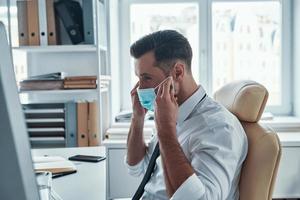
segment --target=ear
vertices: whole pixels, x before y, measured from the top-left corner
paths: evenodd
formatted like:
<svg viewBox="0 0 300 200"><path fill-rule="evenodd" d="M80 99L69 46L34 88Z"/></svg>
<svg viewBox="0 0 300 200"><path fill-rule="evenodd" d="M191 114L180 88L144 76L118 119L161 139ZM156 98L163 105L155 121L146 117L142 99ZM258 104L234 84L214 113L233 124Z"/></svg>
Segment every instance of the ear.
<svg viewBox="0 0 300 200"><path fill-rule="evenodd" d="M183 79L185 72L185 64L182 62L177 62L174 67L173 74L174 72L173 76L176 81L179 81Z"/></svg>

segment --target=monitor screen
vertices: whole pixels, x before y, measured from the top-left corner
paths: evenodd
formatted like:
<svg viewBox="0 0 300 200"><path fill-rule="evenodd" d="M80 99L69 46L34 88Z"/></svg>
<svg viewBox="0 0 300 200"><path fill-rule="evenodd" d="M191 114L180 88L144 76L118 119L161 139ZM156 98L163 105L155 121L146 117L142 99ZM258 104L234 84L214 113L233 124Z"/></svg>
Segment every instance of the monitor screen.
<svg viewBox="0 0 300 200"><path fill-rule="evenodd" d="M25 123L24 115L22 110L18 94L16 82L13 68L11 50L10 46L8 44L5 28L2 22L0 20L0 180L0 199L13 199L32 200L39 199L39 195L36 182L35 173L34 175L32 160L28 135Z"/></svg>

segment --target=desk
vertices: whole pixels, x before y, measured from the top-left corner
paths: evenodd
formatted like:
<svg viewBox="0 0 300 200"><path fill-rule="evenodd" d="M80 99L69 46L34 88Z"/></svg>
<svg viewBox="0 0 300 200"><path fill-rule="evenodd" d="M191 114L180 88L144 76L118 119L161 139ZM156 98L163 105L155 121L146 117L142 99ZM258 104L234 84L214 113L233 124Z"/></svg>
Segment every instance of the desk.
<svg viewBox="0 0 300 200"><path fill-rule="evenodd" d="M300 167L300 132L282 132L278 133L282 148L282 155L281 160L279 166L278 173L274 190L273 198L300 198L300 181L299 177ZM125 198L133 195L141 180L141 177L137 178L129 175L128 176L127 169L124 164L124 157L126 153L126 149L127 145L125 140L107 140L102 144L106 145L107 154L108 160L107 158L108 167L107 184L109 189L107 193L109 198ZM122 183L126 182L126 185L122 184Z"/></svg>
<svg viewBox="0 0 300 200"><path fill-rule="evenodd" d="M106 160L96 163L78 162L74 162L77 168L77 173L53 179L53 189L65 200L106 200ZM105 147L86 147L82 148L67 148L45 149L32 149L32 155L35 156L49 155L50 156L61 156L67 159L69 157L78 154L102 156L105 156Z"/></svg>
<svg viewBox="0 0 300 200"><path fill-rule="evenodd" d="M105 141L107 154L104 147L69 148L49 149L38 149L32 150L32 155L57 155L67 158L76 154L99 155L103 156L107 155L107 161L102 161L98 163L91 163L75 162L78 171L74 174L58 178L53 180L53 189L65 200L106 200L106 192L108 195L108 199L117 198L123 198L130 197L136 189L141 180L141 177L137 178L133 177L128 174L127 169L124 164L124 156L126 153L126 141ZM300 165L300 133L278 133L282 147L282 156L273 195L274 198L300 198L300 181L299 177ZM106 164L110 167L106 175ZM106 177L108 182L108 188L106 191Z"/></svg>

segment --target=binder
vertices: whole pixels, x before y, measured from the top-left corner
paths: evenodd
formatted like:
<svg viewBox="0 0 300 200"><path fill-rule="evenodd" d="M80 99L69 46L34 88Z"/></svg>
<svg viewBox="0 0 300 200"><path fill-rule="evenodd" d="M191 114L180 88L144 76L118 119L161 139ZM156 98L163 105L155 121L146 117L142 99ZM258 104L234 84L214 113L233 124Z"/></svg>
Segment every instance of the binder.
<svg viewBox="0 0 300 200"><path fill-rule="evenodd" d="M28 16L27 21L28 27L29 41L29 45L40 45L39 29L39 25L38 4L38 0L29 0L31 1L27 1L27 12Z"/></svg>
<svg viewBox="0 0 300 200"><path fill-rule="evenodd" d="M47 35L48 45L57 45L57 41L56 24L55 20L54 5L54 0L46 0L46 4L47 20Z"/></svg>
<svg viewBox="0 0 300 200"><path fill-rule="evenodd" d="M70 0L60 0L62 1L55 2L54 5L55 11L58 16L61 20L73 44L77 44L83 42L83 29L82 10L79 2L74 1Z"/></svg>
<svg viewBox="0 0 300 200"><path fill-rule="evenodd" d="M106 6L104 5L104 1L99 1L97 8L98 12L98 25L99 23L98 34L97 32L99 40L98 43L103 46L107 46L107 36L106 17Z"/></svg>
<svg viewBox="0 0 300 200"><path fill-rule="evenodd" d="M88 124L89 130L88 134L89 140L89 146L98 146L100 141L100 139L99 134L100 136L99 127L98 106L96 101L92 102L89 102L89 117Z"/></svg>
<svg viewBox="0 0 300 200"><path fill-rule="evenodd" d="M83 18L83 22L84 38L84 43L87 44L94 44L94 27L93 8L93 1L82 1Z"/></svg>
<svg viewBox="0 0 300 200"><path fill-rule="evenodd" d="M24 46L29 45L28 27L27 24L28 19L27 18L27 1L17 1L17 10L18 24L19 42L19 46Z"/></svg>
<svg viewBox="0 0 300 200"><path fill-rule="evenodd" d="M77 137L78 147L81 147L88 146L88 103L86 102L78 102L77 105Z"/></svg>
<svg viewBox="0 0 300 200"><path fill-rule="evenodd" d="M48 45L48 41L47 34L48 33L47 28L47 15L46 4L46 0L38 0L38 13L39 29L40 45L44 45L44 46Z"/></svg>
<svg viewBox="0 0 300 200"><path fill-rule="evenodd" d="M65 115L66 137L66 147L77 147L77 114L76 103L74 102L69 102L65 104L65 108L66 110Z"/></svg>

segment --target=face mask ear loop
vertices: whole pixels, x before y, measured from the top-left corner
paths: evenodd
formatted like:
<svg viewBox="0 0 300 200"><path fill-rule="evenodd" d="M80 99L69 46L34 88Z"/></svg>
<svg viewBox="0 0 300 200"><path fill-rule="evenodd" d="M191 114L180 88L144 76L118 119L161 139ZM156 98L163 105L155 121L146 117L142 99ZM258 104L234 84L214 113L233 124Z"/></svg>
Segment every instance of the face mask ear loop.
<svg viewBox="0 0 300 200"><path fill-rule="evenodd" d="M169 76L165 79L153 89L156 90L157 90L159 86L163 84L165 82L170 78L172 77L170 76Z"/></svg>

